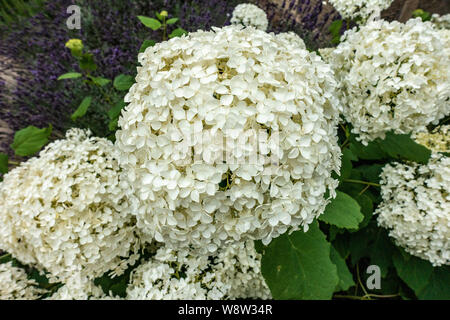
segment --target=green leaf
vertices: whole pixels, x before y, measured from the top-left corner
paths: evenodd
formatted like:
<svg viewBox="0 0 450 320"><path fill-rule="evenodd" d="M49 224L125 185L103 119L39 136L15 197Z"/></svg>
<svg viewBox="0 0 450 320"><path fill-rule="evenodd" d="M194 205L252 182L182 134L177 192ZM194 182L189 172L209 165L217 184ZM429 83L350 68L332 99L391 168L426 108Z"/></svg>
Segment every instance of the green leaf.
<svg viewBox="0 0 450 320"><path fill-rule="evenodd" d="M148 47L154 46L156 43L155 41L151 40L144 40L144 41L141 46L139 51L140 53L145 51Z"/></svg>
<svg viewBox="0 0 450 320"><path fill-rule="evenodd" d="M340 176L341 180L349 178L351 173L352 167L352 160L357 160L357 159L349 149L344 149L343 152L342 160L342 164Z"/></svg>
<svg viewBox="0 0 450 320"><path fill-rule="evenodd" d="M388 274L389 268L393 265L392 260L392 256L395 252L395 248L390 241L386 230L377 227L375 236L374 241L367 249L371 263L380 267L381 275L383 278Z"/></svg>
<svg viewBox="0 0 450 320"><path fill-rule="evenodd" d="M115 131L117 129L118 125L118 118L117 118L110 120L110 121L108 125L108 129L111 131Z"/></svg>
<svg viewBox="0 0 450 320"><path fill-rule="evenodd" d="M332 246L331 245L330 257L331 261L336 265L338 277L339 277L339 281L336 292L337 291L345 291L349 289L351 287L355 285L355 283L353 279L353 277L348 268L345 261L341 256L337 250Z"/></svg>
<svg viewBox="0 0 450 320"><path fill-rule="evenodd" d="M168 19L166 22L166 24L170 25L173 24L174 24L180 19L176 18L170 18L172 19Z"/></svg>
<svg viewBox="0 0 450 320"><path fill-rule="evenodd" d="M342 27L343 23L343 20L334 20L329 27L329 30L332 35L332 43L337 44L340 42L340 31Z"/></svg>
<svg viewBox="0 0 450 320"><path fill-rule="evenodd" d="M8 155L4 154L5 153L0 153L0 173L4 174L8 172Z"/></svg>
<svg viewBox="0 0 450 320"><path fill-rule="evenodd" d="M437 268L433 268L433 271L427 285L420 291L417 295L419 299L428 300L450 300L450 267L446 266Z"/></svg>
<svg viewBox="0 0 450 320"><path fill-rule="evenodd" d="M329 224L334 225L340 228L353 229L357 229L360 222L363 222L364 216L360 211L360 207L357 201L348 195L342 192L337 191L337 196L327 206L324 213L318 217L319 220Z"/></svg>
<svg viewBox="0 0 450 320"><path fill-rule="evenodd" d="M155 12L156 17L161 21L163 21L163 17L161 16L159 12Z"/></svg>
<svg viewBox="0 0 450 320"><path fill-rule="evenodd" d="M11 148L14 150L16 155L21 156L30 156L34 154L40 150L48 141L48 139L52 131L52 125L49 125L49 127L40 129L34 126L29 126L16 132L15 134L13 143L11 144Z"/></svg>
<svg viewBox="0 0 450 320"><path fill-rule="evenodd" d="M170 33L169 38L180 37L183 35L187 34L189 33L185 30L181 28L176 28L178 29L173 30L171 34Z"/></svg>
<svg viewBox="0 0 450 320"><path fill-rule="evenodd" d="M378 139L372 141L366 146L363 145L355 140L353 136L351 138L352 142L350 145L350 150L361 159L368 160L377 160L393 158L413 161L426 164L431 155L431 151L411 139L410 135L405 134L401 135L388 132L384 140Z"/></svg>
<svg viewBox="0 0 450 320"><path fill-rule="evenodd" d="M118 118L120 114L122 109L125 107L126 103L122 100L121 100L115 104L114 107L109 110L108 113L109 118L112 119Z"/></svg>
<svg viewBox="0 0 450 320"><path fill-rule="evenodd" d="M394 253L393 258L393 263L397 272L398 276L418 295L427 285L433 271L433 267L429 262L419 258L410 255L399 249Z"/></svg>
<svg viewBox="0 0 450 320"><path fill-rule="evenodd" d="M132 76L128 75L121 74L117 76L116 76L113 84L116 89L120 91L124 91L129 90L132 85L134 84L134 80Z"/></svg>
<svg viewBox="0 0 450 320"><path fill-rule="evenodd" d="M89 53L86 53L82 55L79 61L79 65L82 70L93 71L94 71L97 69L97 65L95 63L93 59L93 54Z"/></svg>
<svg viewBox="0 0 450 320"><path fill-rule="evenodd" d="M88 96L83 99L79 106L76 110L71 116L71 119L74 121L79 118L84 116L86 113L91 103L92 99L92 97Z"/></svg>
<svg viewBox="0 0 450 320"><path fill-rule="evenodd" d="M80 78L82 75L81 73L75 72L68 72L70 73L66 73L58 77L57 80L70 79Z"/></svg>
<svg viewBox="0 0 450 320"><path fill-rule="evenodd" d="M138 18L145 26L150 28L154 31L158 30L161 26L161 23L157 20L156 19L144 16L137 16Z"/></svg>
<svg viewBox="0 0 450 320"><path fill-rule="evenodd" d="M389 132L384 140L378 142L381 148L390 156L396 159L402 159L414 161L414 162L426 164L431 156L431 151L425 147L421 145L416 143L409 135L400 135Z"/></svg>
<svg viewBox="0 0 450 320"><path fill-rule="evenodd" d="M261 271L271 291L272 295L275 299L330 299L339 281L337 274L337 269L330 259L330 249L331 245L326 241L326 237L320 230L316 221L311 224L308 232L296 231L289 235L285 233L272 241L269 246L265 248L263 253Z"/></svg>
<svg viewBox="0 0 450 320"><path fill-rule="evenodd" d="M90 76L90 79L96 84L100 86L104 86L110 82L111 82L111 80L106 78L100 77L96 77Z"/></svg>

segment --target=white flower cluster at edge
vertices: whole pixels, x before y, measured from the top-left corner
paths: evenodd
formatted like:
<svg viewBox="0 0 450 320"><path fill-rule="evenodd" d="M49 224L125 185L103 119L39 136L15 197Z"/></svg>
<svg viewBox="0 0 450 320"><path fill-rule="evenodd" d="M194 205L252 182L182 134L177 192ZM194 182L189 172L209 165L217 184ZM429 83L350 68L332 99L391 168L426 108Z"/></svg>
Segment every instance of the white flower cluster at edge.
<svg viewBox="0 0 450 320"><path fill-rule="evenodd" d="M246 26L246 27L251 26L263 31L266 31L268 27L268 21L266 13L261 9L255 5L248 3L243 3L245 4L240 4L236 6L232 14L231 23L234 24Z"/></svg>
<svg viewBox="0 0 450 320"><path fill-rule="evenodd" d="M418 143L427 147L427 148L436 152L446 152L450 153L450 125L445 125L443 126L437 127L431 132L421 132L413 135L414 140Z"/></svg>
<svg viewBox="0 0 450 320"><path fill-rule="evenodd" d="M380 16L382 10L389 8L393 1L394 0L328 0L344 19L360 19L364 22L366 20L370 17L374 17L375 18Z"/></svg>
<svg viewBox="0 0 450 320"><path fill-rule="evenodd" d="M175 250L165 247L160 248L151 260L134 270L132 274L130 284L127 290L127 298L135 300L151 299L162 300L172 300L176 299L199 300L211 299L215 300L232 299L271 299L271 294L261 274L261 255L256 252L253 240L234 244L218 251L214 256L200 255L202 256L192 255L186 249Z"/></svg>
<svg viewBox="0 0 450 320"><path fill-rule="evenodd" d="M320 51L324 58L334 69L341 90L339 90L343 106L345 119L353 125L353 131L364 144L377 138L384 138L386 132L392 130L399 134L412 133L426 130L426 126L431 123L435 124L446 115L450 113L450 48L449 30L436 30L430 22L423 22L418 18L411 19L405 24L397 22L373 21L359 28L347 31L338 47L334 50L327 49Z"/></svg>
<svg viewBox="0 0 450 320"><path fill-rule="evenodd" d="M341 152L337 142L337 124L340 105L335 90L337 85L330 67L316 55L280 39L274 35L249 27L228 26L208 32L201 31L157 44L139 55L140 67L134 84L124 99L129 103L122 112L116 137L116 144L121 153L119 161L124 173L121 184L129 199L132 213L136 215L138 225L148 242L156 240L174 248L190 245L212 252L224 244L249 239L261 239L266 244L281 234L303 227L306 232L308 224L322 213L329 200L335 196L336 181L331 176L332 170L339 172ZM257 149L250 142L241 140L249 130L263 130L268 142ZM212 134L206 143L186 139L191 133L206 132ZM245 154L261 154L257 163L237 165ZM202 149L203 160L193 165L190 161L194 147ZM219 185L227 176L232 178L230 185L223 189ZM278 165L271 165L269 153L277 155ZM227 162L215 162L227 152ZM178 152L180 146L189 146L187 153ZM223 136L227 141L227 146L223 145ZM329 197L324 199L328 189Z"/></svg>
<svg viewBox="0 0 450 320"><path fill-rule="evenodd" d="M450 14L442 15L437 14L433 14L431 20L437 28L442 29L450 29Z"/></svg>
<svg viewBox="0 0 450 320"><path fill-rule="evenodd" d="M0 186L0 248L7 251L24 264L31 264L42 272L47 271L52 282L65 281L75 274L91 279L97 277L110 270L119 274L138 256L132 254L129 260L120 258L129 256L130 251L136 251L138 242L135 232L134 218L128 213L125 194L119 187L118 177L119 169L113 143L103 138L88 137L90 133L77 129L70 129L66 135L66 139L56 141L48 145L39 155L23 163L6 174Z"/></svg>
<svg viewBox="0 0 450 320"><path fill-rule="evenodd" d="M38 288L36 281L32 279L28 279L26 272L23 269L13 266L12 262L0 264L0 300L34 300L40 298L41 295L45 293L45 290Z"/></svg>
<svg viewBox="0 0 450 320"><path fill-rule="evenodd" d="M396 163L384 167L381 176L381 188L382 202L375 212L379 226L389 229L389 236L393 238L398 246L402 247L411 254L429 261L435 266L450 265L450 158L434 152L427 166L413 163L405 164Z"/></svg>

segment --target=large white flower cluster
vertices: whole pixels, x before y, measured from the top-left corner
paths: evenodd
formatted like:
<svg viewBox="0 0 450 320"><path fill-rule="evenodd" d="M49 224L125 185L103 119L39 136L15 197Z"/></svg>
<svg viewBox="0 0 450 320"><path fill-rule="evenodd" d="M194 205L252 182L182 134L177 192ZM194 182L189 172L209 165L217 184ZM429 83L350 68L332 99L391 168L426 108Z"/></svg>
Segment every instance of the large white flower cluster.
<svg viewBox="0 0 450 320"><path fill-rule="evenodd" d="M383 200L375 212L379 225L388 229L390 236L394 238L395 242L409 253L429 261L435 266L450 265L450 157L446 157L434 152L432 157L427 165L420 165L415 163L386 165L383 169L381 176L381 192Z"/></svg>
<svg viewBox="0 0 450 320"><path fill-rule="evenodd" d="M45 292L45 290L39 289L36 282L32 279L28 279L26 272L23 269L13 266L12 262L0 264L0 300L34 300L40 298Z"/></svg>
<svg viewBox="0 0 450 320"><path fill-rule="evenodd" d="M125 194L119 187L118 175L119 169L113 144L106 139L89 137L89 133L78 129L72 129L67 132L66 139L56 141L50 144L36 157L24 162L4 176L4 181L0 185L0 248L7 251L23 263L33 265L42 271L49 271L51 281L64 281L76 274L92 279L109 270L119 273L126 267L127 261L121 259L129 256L130 251L135 250L138 242L135 232L134 218L128 213ZM132 254L131 260L138 258Z"/></svg>
<svg viewBox="0 0 450 320"><path fill-rule="evenodd" d="M337 143L337 127L339 103L335 91L336 85L332 70L315 54L281 40L277 36L251 28L229 26L209 32L201 31L158 44L139 55L140 67L134 84L124 99L129 103L121 115L115 143L121 152L119 160L124 178L121 184L130 201L131 211L137 218L137 223L149 241L155 239L175 248L190 245L212 252L224 244L249 239L261 239L266 243L290 229L305 228L322 213L329 199L335 196L336 181L330 177L332 172L340 169L340 150ZM261 140L255 144L252 135L255 131Z"/></svg>
<svg viewBox="0 0 450 320"><path fill-rule="evenodd" d="M364 26L346 32L341 43L333 52L325 51L324 57L333 67L341 87L340 94L344 110L345 119L353 125L353 132L359 134L359 138L364 144L377 138L384 138L386 132L392 130L400 134L423 131L428 124L436 122L450 112L450 57L449 53L450 37L442 31L435 29L430 22L423 22L419 19L411 19L405 24L397 22L373 21Z"/></svg>
<svg viewBox="0 0 450 320"><path fill-rule="evenodd" d="M231 23L233 24L242 25L247 27L251 26L263 31L266 31L268 27L268 21L266 13L261 9L255 5L248 3L243 3L245 4L240 4L236 6L232 14Z"/></svg>
<svg viewBox="0 0 450 320"><path fill-rule="evenodd" d="M186 249L175 250L165 247L160 248L151 260L134 270L127 291L127 299L147 299L168 300L179 299L198 300L211 299L215 300L252 298L257 299L271 299L271 294L261 274L261 255L256 252L253 241L248 241L235 244L220 250L213 256L201 255L202 256L193 255Z"/></svg>
<svg viewBox="0 0 450 320"><path fill-rule="evenodd" d="M389 8L393 1L394 0L328 0L344 19L353 19L355 20L360 19L364 22L366 20L370 17L379 17L382 10Z"/></svg>
<svg viewBox="0 0 450 320"><path fill-rule="evenodd" d="M450 14L442 15L442 16L438 14L433 14L431 20L437 28L441 29L445 29L449 30L450 28Z"/></svg>

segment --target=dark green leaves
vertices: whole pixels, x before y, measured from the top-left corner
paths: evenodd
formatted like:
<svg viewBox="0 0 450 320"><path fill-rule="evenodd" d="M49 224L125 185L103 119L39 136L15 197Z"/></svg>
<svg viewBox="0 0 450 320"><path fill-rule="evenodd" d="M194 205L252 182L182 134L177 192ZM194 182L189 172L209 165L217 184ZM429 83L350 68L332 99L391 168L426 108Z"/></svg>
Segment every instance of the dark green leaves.
<svg viewBox="0 0 450 320"><path fill-rule="evenodd" d="M4 154L5 153L0 153L0 173L3 174L8 172L8 155Z"/></svg>
<svg viewBox="0 0 450 320"><path fill-rule="evenodd" d="M187 31L181 28L176 28L178 29L173 30L169 36L169 38L180 37L183 35L187 34Z"/></svg>
<svg viewBox="0 0 450 320"><path fill-rule="evenodd" d="M128 75L121 74L117 76L116 76L113 84L116 89L120 91L125 91L129 89L134 83L134 79L132 76Z"/></svg>
<svg viewBox="0 0 450 320"><path fill-rule="evenodd" d="M361 159L370 160L375 160L392 158L412 161L426 164L432 152L425 147L416 143L415 141L411 139L410 135L400 135L389 132L384 140L377 139L369 143L368 146L363 146L360 142L353 141L350 146L350 150Z"/></svg>
<svg viewBox="0 0 450 320"><path fill-rule="evenodd" d="M319 216L319 220L335 226L339 228L353 229L357 229L360 222L364 219L364 215L360 211L360 207L357 201L356 201L351 197L343 192L337 191L337 196L327 206L324 213Z"/></svg>
<svg viewBox="0 0 450 320"><path fill-rule="evenodd" d="M15 134L13 144L11 144L11 148L14 150L16 155L21 156L30 156L34 154L40 150L48 141L48 139L52 131L52 125L48 126L50 127L40 129L36 127L32 126L28 126L28 127L18 131Z"/></svg>
<svg viewBox="0 0 450 320"><path fill-rule="evenodd" d="M330 257L332 262L336 265L337 269L337 273L339 278L339 282L336 291L344 291L355 285L352 275L349 270L344 259L341 256L337 250L332 246L331 245Z"/></svg>
<svg viewBox="0 0 450 320"><path fill-rule="evenodd" d="M418 295L427 285L433 271L433 267L429 262L416 257L414 257L401 251L397 251L393 256L393 263L396 269L398 276Z"/></svg>
<svg viewBox="0 0 450 320"><path fill-rule="evenodd" d="M68 72L70 73L66 73L60 76L59 76L57 80L70 79L80 78L82 75L81 73L75 72Z"/></svg>
<svg viewBox="0 0 450 320"><path fill-rule="evenodd" d="M140 53L145 51L148 47L154 46L156 43L155 41L151 40L144 40L144 41L141 46L139 51Z"/></svg>
<svg viewBox="0 0 450 320"><path fill-rule="evenodd" d="M147 27L152 29L154 31L158 30L162 25L161 24L159 21L153 18L148 17L144 16L137 16L140 21Z"/></svg>
<svg viewBox="0 0 450 320"><path fill-rule="evenodd" d="M93 54L89 53L85 53L80 57L79 61L79 65L82 70L89 71L94 71L97 69L97 65L95 63L93 58Z"/></svg>
<svg viewBox="0 0 450 320"><path fill-rule="evenodd" d="M325 236L319 229L317 222L313 222L308 232L296 231L290 235L284 234L277 238L272 240L269 246L264 249L262 260L262 273L275 299L330 299L339 281L336 267L332 262L330 258L330 245L326 240Z"/></svg>
<svg viewBox="0 0 450 320"><path fill-rule="evenodd" d="M86 113L91 103L92 99L92 97L88 96L83 99L79 106L73 114L72 113L71 119L74 121L81 117L83 117Z"/></svg>
<svg viewBox="0 0 450 320"><path fill-rule="evenodd" d="M120 115L121 111L126 104L125 103L123 100L120 101L114 105L115 106L108 111L108 116L110 119L109 126L108 126L110 131L112 131L116 130L117 126L118 119Z"/></svg>

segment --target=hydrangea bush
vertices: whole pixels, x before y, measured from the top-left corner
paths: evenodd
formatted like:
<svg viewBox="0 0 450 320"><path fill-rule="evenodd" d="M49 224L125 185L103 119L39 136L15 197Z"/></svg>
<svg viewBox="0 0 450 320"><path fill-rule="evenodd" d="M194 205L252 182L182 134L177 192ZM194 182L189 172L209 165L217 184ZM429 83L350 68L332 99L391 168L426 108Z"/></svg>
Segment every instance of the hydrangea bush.
<svg viewBox="0 0 450 320"><path fill-rule="evenodd" d="M388 2L368 2L344 20L334 20L327 36L323 30L337 15L335 11L319 16L326 4L307 1L284 1L278 5L252 1L267 10L267 33L263 21L266 14L247 4L234 10L244 26L228 25L236 1L211 0L103 1L98 3L81 0L83 29L78 33L52 28L65 19L65 2L47 3L42 13L11 29L0 50L7 53L3 66L14 57L27 61L21 43L30 37L42 50L27 88L20 79L17 94L1 101L0 112L15 132L6 154L0 152L0 299L297 299L450 299L449 232L449 82L450 32L433 15L420 9L413 12L419 18L403 23L374 20ZM322 46L318 37L331 37L338 47L312 52ZM24 127L10 120L11 112L38 126ZM29 117L28 97L42 104L31 113L41 117ZM302 28L315 31L314 37L303 37ZM69 115L72 128L62 135ZM281 21L279 12L290 12ZM357 26L340 37L345 28ZM73 113L72 102L79 105Z"/></svg>

